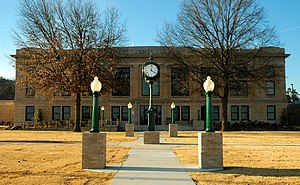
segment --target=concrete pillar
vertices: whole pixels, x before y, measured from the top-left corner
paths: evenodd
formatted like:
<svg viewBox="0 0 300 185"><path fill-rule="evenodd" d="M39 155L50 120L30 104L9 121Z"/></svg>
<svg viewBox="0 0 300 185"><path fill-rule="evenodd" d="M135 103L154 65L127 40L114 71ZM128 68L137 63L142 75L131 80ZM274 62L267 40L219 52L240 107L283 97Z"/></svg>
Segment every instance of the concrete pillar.
<svg viewBox="0 0 300 185"><path fill-rule="evenodd" d="M159 131L145 131L144 134L144 144L156 144L160 143L160 135Z"/></svg>
<svg viewBox="0 0 300 185"><path fill-rule="evenodd" d="M126 133L126 137L134 137L134 124L126 124L125 127Z"/></svg>
<svg viewBox="0 0 300 185"><path fill-rule="evenodd" d="M222 133L220 132L198 132L198 160L200 169L204 171L213 171L222 170L223 168L223 148Z"/></svg>
<svg viewBox="0 0 300 185"><path fill-rule="evenodd" d="M82 169L102 169L106 167L106 133L99 133L83 132L82 145Z"/></svg>
<svg viewBox="0 0 300 185"><path fill-rule="evenodd" d="M169 124L169 137L177 137L178 135L178 124Z"/></svg>

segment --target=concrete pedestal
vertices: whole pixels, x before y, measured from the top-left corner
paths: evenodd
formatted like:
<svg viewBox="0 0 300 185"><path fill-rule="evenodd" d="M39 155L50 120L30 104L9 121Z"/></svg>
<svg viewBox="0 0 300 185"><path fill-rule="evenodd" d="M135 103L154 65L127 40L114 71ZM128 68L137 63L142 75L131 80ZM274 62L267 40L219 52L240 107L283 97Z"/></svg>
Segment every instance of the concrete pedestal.
<svg viewBox="0 0 300 185"><path fill-rule="evenodd" d="M83 133L82 144L82 169L102 169L106 167L106 133L97 133L85 132Z"/></svg>
<svg viewBox="0 0 300 185"><path fill-rule="evenodd" d="M169 124L169 137L177 137L178 135L178 125L176 124Z"/></svg>
<svg viewBox="0 0 300 185"><path fill-rule="evenodd" d="M199 166L202 171L212 171L223 170L223 148L222 133L220 132L198 132L198 158Z"/></svg>
<svg viewBox="0 0 300 185"><path fill-rule="evenodd" d="M201 131L205 130L204 121L202 120L194 120L193 123L193 127L195 131Z"/></svg>
<svg viewBox="0 0 300 185"><path fill-rule="evenodd" d="M125 127L126 133L126 137L134 137L134 124L126 124Z"/></svg>
<svg viewBox="0 0 300 185"><path fill-rule="evenodd" d="M145 131L144 134L144 144L156 144L160 143L160 135L159 131Z"/></svg>

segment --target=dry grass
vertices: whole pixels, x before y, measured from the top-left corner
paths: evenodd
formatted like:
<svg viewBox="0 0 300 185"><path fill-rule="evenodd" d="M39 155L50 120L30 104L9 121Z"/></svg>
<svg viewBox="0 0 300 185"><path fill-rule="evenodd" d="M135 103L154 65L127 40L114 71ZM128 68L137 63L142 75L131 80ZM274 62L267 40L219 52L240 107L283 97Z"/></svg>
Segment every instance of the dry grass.
<svg viewBox="0 0 300 185"><path fill-rule="evenodd" d="M189 174L197 184L300 184L300 132L223 132L224 154L224 164L225 170L214 172L194 172ZM183 163L191 163L197 166L198 160L198 151L197 146L186 146L182 147L178 147L173 149L179 159ZM193 132L191 133L179 133L179 138L168 138L167 141L180 142L190 142L197 143L197 132Z"/></svg>
<svg viewBox="0 0 300 185"><path fill-rule="evenodd" d="M0 141L9 141L0 143L0 184L110 184L115 174L103 172L94 172L83 170L81 168L82 133L46 131L0 131ZM119 146L107 146L107 164L119 163L126 159L128 153L131 148ZM107 138L108 142L134 141L137 138L126 138L124 133L107 133Z"/></svg>
<svg viewBox="0 0 300 185"><path fill-rule="evenodd" d="M0 131L0 141L8 141L6 142L0 142L0 184L110 184L115 174L111 173L86 171L81 169L81 149L82 133L46 131ZM300 132L223 132L224 148L224 162L225 170L216 172L205 172L189 173L197 184L300 184ZM190 163L196 165L198 161L197 150L197 145L187 146L174 148L174 151L182 163ZM107 164L118 163L124 160L127 156L129 148L118 146L107 146ZM168 142L197 143L197 136L198 132L179 132L179 137L175 138L167 138ZM124 133L107 133L107 138L108 142L112 142L132 141L137 138L126 138ZM163 135L167 136L166 131Z"/></svg>

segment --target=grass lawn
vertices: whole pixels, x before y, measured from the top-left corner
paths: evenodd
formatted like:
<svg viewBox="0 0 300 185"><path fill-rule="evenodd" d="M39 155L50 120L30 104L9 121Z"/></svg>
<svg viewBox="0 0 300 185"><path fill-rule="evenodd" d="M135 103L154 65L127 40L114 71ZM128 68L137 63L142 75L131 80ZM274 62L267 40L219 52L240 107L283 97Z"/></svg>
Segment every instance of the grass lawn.
<svg viewBox="0 0 300 185"><path fill-rule="evenodd" d="M223 135L224 164L225 170L213 172L195 172L189 173L193 180L198 184L270 184L300 184L300 132L225 132ZM182 163L189 163L194 165L198 165L198 146L193 146L175 147L173 150ZM197 143L197 132L188 133L184 132L184 133L179 132L179 138L168 138L167 141L186 142Z"/></svg>
<svg viewBox="0 0 300 185"><path fill-rule="evenodd" d="M12 131L0 130L0 184L106 184L110 184L115 174L113 173L85 171L81 169L81 149L82 133L67 132L61 131ZM213 172L197 172L189 173L193 179L198 184L287 184L300 184L300 132L223 132L224 154L224 170ZM187 164L197 165L198 161L198 153L196 145L187 145L185 146L172 148L178 158L182 163ZM126 158L130 148L118 146L107 145L107 164L121 163ZM198 132L179 132L179 137L175 138L167 138L168 132L161 132L169 142L177 142L197 144L197 136ZM114 142L133 141L137 138L126 138L124 132L107 132L107 142Z"/></svg>
<svg viewBox="0 0 300 185"><path fill-rule="evenodd" d="M82 138L82 133L78 133L61 131L8 131L0 130L0 141L8 141L6 142L0 142L0 184L83 184L110 184L115 174L113 173L85 171L81 169L82 161L82 148L81 144ZM119 146L111 146L107 145L107 164L120 163L126 158L130 148ZM126 138L124 133L109 132L107 135L107 141L111 142L132 141L137 139L135 138Z"/></svg>

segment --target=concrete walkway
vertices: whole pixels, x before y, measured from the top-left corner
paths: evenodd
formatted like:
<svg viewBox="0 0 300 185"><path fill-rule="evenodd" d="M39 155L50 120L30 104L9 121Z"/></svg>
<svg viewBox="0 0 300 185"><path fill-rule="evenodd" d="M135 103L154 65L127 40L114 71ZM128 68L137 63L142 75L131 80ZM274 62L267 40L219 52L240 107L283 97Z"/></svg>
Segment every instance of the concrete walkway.
<svg viewBox="0 0 300 185"><path fill-rule="evenodd" d="M143 137L141 136L137 141L133 142L122 143L119 145L126 146L130 146L131 148L129 155L126 161L119 167L116 175L111 185L151 185L155 184L160 185L193 185L195 184L190 177L186 171L184 167L178 160L175 155L170 148L175 146L170 143L166 143L164 139L160 138L160 144L143 144ZM117 167L107 166L106 170L112 169Z"/></svg>

